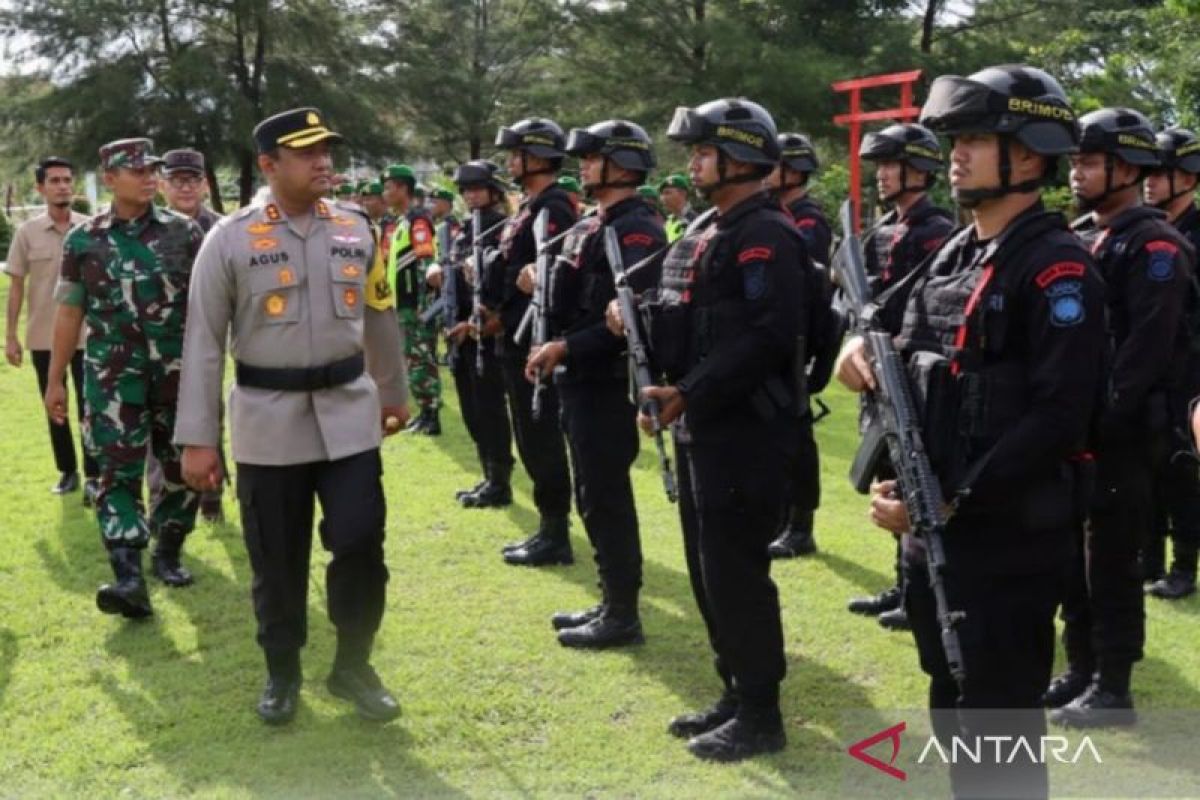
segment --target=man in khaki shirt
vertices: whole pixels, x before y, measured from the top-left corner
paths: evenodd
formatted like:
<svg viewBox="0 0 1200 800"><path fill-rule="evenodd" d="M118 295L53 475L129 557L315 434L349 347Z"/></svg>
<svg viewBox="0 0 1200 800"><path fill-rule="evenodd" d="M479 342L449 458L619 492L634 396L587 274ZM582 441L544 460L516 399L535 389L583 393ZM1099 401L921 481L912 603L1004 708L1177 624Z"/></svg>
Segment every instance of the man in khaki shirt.
<svg viewBox="0 0 1200 800"><path fill-rule="evenodd" d="M236 363L236 381L229 395L228 410L243 531L254 575L252 596L269 677L256 711L266 724L287 724L295 714L301 682L300 651L307 639L306 605L315 499L321 502L320 542L333 554L326 573L328 614L337 631L337 652L326 686L333 695L353 702L362 716L384 722L399 715L399 706L368 662L382 616L388 575L383 550L386 515L380 454L381 434L398 432L407 417L403 346L391 296L380 296L373 287L386 284L368 219L358 206L324 200L333 176L329 144L342 138L326 128L318 109L299 108L265 119L254 130L259 166L271 187L264 197L219 222L204 241L192 273L175 441L183 447L183 477L197 491L213 490L223 478L218 451L220 394L227 339Z"/></svg>
<svg viewBox="0 0 1200 800"><path fill-rule="evenodd" d="M7 309L6 340L6 360L15 368L23 364L23 350L18 331L18 322L23 305L28 298L25 340L38 380L40 396L46 394L55 308L53 296L62 257L64 238L71 227L87 220L86 216L72 211L70 207L74 188L74 175L71 163L59 157L49 157L42 160L35 170L36 187L47 203L46 211L22 224L18 229L8 251L5 269L11 280ZM75 491L79 485L77 459L69 421L59 424L51 420L49 424L51 444L60 478L50 491L57 495ZM76 395L76 407L82 434L83 404L82 390L83 353L77 349L69 364ZM81 441L86 482L83 500L85 505L91 505L96 492L97 465Z"/></svg>

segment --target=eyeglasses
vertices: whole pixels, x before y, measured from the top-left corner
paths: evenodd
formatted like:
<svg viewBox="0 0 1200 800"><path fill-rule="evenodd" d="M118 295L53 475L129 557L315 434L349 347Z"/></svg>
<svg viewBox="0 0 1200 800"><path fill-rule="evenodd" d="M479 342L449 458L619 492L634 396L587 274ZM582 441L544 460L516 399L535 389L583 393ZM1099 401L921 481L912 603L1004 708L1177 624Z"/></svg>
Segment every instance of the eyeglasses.
<svg viewBox="0 0 1200 800"><path fill-rule="evenodd" d="M204 179L202 176L194 175L176 175L168 178L168 181L172 187L180 189L189 187L194 188L200 186Z"/></svg>

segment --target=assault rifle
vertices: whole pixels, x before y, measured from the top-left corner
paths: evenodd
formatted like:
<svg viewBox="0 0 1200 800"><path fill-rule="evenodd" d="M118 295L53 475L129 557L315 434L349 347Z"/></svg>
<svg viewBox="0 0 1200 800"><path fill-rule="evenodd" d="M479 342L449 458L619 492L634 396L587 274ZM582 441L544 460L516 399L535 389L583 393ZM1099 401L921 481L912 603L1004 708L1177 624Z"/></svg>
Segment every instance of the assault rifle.
<svg viewBox="0 0 1200 800"><path fill-rule="evenodd" d="M885 451L895 472L899 496L907 510L913 534L925 544L929 582L934 596L943 649L950 672L962 692L966 677L957 625L965 618L964 612L949 609L942 573L946 565L943 537L949 517L941 486L929 460L920 425L916 401L905 364L891 337L876 318L859 238L853 229L849 202L845 202L840 214L844 238L833 259L833 268L866 347L866 354L875 377L876 388L865 394L865 411L868 427L851 469L851 480L857 491L865 494L879 471Z"/></svg>
<svg viewBox="0 0 1200 800"><path fill-rule="evenodd" d="M643 411L652 421L653 431L665 493L670 502L675 502L677 497L676 483L664 441L664 432L659 420L660 407L657 401L652 399L642 400L642 389L655 385L650 368L649 353L639 327L639 313L636 299L626 280L625 268L616 231L608 225L604 229L605 251L613 276L616 295L625 332L629 359L635 386L635 395Z"/></svg>

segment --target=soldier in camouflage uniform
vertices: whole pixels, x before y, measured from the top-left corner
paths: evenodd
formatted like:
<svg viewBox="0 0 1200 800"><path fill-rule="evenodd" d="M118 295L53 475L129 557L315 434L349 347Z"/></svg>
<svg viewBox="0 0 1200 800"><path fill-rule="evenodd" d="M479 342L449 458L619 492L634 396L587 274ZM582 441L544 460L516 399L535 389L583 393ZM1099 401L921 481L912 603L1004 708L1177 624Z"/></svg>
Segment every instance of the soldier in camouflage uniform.
<svg viewBox="0 0 1200 800"><path fill-rule="evenodd" d="M178 570L180 549L195 520L199 498L183 484L179 451L172 442L190 269L204 235L194 221L153 205L160 160L151 154L153 144L147 139L127 139L108 143L99 150L104 181L115 197L111 208L72 230L67 236L56 295L58 302L50 380L44 404L54 420L66 418L68 400L61 381L85 319L88 332L85 354L85 431L100 468L97 519L116 579L98 590L96 601L101 611L136 619L153 614L142 572L141 555L152 527L161 539L154 559L166 568ZM147 515L142 502L142 483L148 444L163 467L165 486Z"/></svg>
<svg viewBox="0 0 1200 800"><path fill-rule="evenodd" d="M426 271L437 255L433 224L428 212L414 207L416 187L415 175L409 165L395 164L385 168L383 195L390 209L383 222L383 238L387 260L387 271L396 299L396 308L404 336L410 391L421 410L406 430L413 433L440 435L441 386L436 356L437 334L435 326L421 323L420 316L436 298L426 281Z"/></svg>

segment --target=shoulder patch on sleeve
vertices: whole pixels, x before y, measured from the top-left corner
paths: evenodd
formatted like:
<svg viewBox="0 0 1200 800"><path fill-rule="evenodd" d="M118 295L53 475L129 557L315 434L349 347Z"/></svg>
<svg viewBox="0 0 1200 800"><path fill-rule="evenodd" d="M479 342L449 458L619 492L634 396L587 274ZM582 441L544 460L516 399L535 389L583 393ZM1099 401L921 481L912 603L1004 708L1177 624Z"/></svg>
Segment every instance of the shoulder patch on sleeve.
<svg viewBox="0 0 1200 800"><path fill-rule="evenodd" d="M754 261L766 261L772 259L774 255L774 249L769 246L753 246L745 249L740 252L737 257L737 264L742 265Z"/></svg>
<svg viewBox="0 0 1200 800"><path fill-rule="evenodd" d="M1045 295L1050 307L1050 323L1056 327L1070 327L1083 322L1086 316L1082 290L1082 283L1077 280L1060 280L1044 290Z"/></svg>
<svg viewBox="0 0 1200 800"><path fill-rule="evenodd" d="M1147 277L1151 280L1157 282L1163 282L1171 280L1175 273L1175 257L1178 252L1178 246L1171 242L1163 240L1155 240L1146 244L1144 249L1148 252Z"/></svg>
<svg viewBox="0 0 1200 800"><path fill-rule="evenodd" d="M797 219L795 222L796 227L803 230L817 226L817 219L810 217Z"/></svg>
<svg viewBox="0 0 1200 800"><path fill-rule="evenodd" d="M652 245L654 240L649 234L636 232L627 234L621 240L622 244L629 247L648 247Z"/></svg>
<svg viewBox="0 0 1200 800"><path fill-rule="evenodd" d="M1035 278L1035 282L1038 288L1044 289L1052 283L1062 278L1071 277L1077 278L1083 276L1086 272L1086 267L1082 262L1062 261L1051 265L1039 272Z"/></svg>
<svg viewBox="0 0 1200 800"><path fill-rule="evenodd" d="M937 237L935 238L931 238L922 243L922 247L926 252L930 252L937 248L945 241L944 237Z"/></svg>

